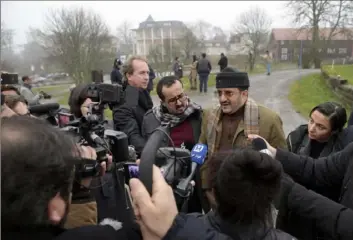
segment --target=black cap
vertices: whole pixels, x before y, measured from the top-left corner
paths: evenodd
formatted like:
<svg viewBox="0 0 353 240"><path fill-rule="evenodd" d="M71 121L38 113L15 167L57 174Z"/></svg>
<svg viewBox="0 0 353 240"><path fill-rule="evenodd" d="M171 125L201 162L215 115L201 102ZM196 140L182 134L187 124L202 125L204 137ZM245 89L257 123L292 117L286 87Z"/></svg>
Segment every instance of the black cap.
<svg viewBox="0 0 353 240"><path fill-rule="evenodd" d="M216 79L216 88L246 88L250 86L248 75L246 72L241 72L236 69L235 69L228 67L224 69L223 70L223 71L217 74Z"/></svg>

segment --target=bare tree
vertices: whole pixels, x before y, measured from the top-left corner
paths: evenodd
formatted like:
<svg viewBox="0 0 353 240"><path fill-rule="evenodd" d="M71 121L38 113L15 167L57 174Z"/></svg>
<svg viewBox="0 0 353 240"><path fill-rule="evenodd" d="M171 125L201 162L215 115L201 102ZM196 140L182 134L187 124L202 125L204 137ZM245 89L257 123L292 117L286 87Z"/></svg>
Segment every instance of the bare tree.
<svg viewBox="0 0 353 240"><path fill-rule="evenodd" d="M247 39L244 48L249 54L249 64L250 70L251 72L254 68L256 61L268 40L268 36L271 26L272 20L264 10L258 7L252 7L247 11L242 13L237 21L237 23L234 27L235 33L240 35Z"/></svg>
<svg viewBox="0 0 353 240"><path fill-rule="evenodd" d="M185 27L182 32L181 34L182 34L181 40L179 41L179 45L181 50L185 55L186 59L190 59L191 56L193 52L195 52L198 48L199 41L195 35L193 31L195 27L190 25L189 27Z"/></svg>
<svg viewBox="0 0 353 240"><path fill-rule="evenodd" d="M109 32L108 28L99 15L93 12L80 8L69 9L63 8L58 10L52 10L47 16L47 23L44 29L36 29L32 31L32 35L37 43L41 45L51 57L61 64L62 68L73 77L76 83L90 81L90 74L91 70L102 68L102 63L105 58L113 58L116 50L112 45L112 37Z"/></svg>
<svg viewBox="0 0 353 240"><path fill-rule="evenodd" d="M199 41L199 42L201 49L201 50L205 50L205 41L211 39L212 37L212 24L202 20L200 20L193 24L193 30L196 37Z"/></svg>
<svg viewBox="0 0 353 240"><path fill-rule="evenodd" d="M117 28L117 33L118 41L125 44L132 44L132 36L131 31L132 27L132 23L126 20L124 20Z"/></svg>
<svg viewBox="0 0 353 240"><path fill-rule="evenodd" d="M294 22L300 27L300 31L306 31L311 33L311 55L316 67L320 67L319 50L324 45L330 42L332 38L337 34L340 34L346 31L347 27L352 26L353 14L353 1L349 0L327 1L329 0L292 0L286 5L294 18ZM323 33L319 29L323 27L329 28L329 32Z"/></svg>
<svg viewBox="0 0 353 240"><path fill-rule="evenodd" d="M228 39L227 35L221 27L217 26L213 26L212 29L212 39L222 42L227 42L227 37Z"/></svg>
<svg viewBox="0 0 353 240"><path fill-rule="evenodd" d="M6 50L12 50L13 44L14 31L12 29L8 29L3 21L1 23L1 53Z"/></svg>
<svg viewBox="0 0 353 240"><path fill-rule="evenodd" d="M17 56L14 52L13 46L14 44L14 30L7 28L4 22L2 20L1 25L1 64L0 66L1 70L13 72L20 65L19 60L19 56Z"/></svg>

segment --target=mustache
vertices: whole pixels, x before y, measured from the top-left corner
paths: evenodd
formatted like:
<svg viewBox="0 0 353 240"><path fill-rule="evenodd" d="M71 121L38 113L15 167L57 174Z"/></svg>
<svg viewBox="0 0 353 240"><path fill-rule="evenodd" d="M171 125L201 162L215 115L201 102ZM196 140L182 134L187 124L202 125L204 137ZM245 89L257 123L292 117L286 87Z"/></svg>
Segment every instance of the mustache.
<svg viewBox="0 0 353 240"><path fill-rule="evenodd" d="M229 105L231 103L227 101L226 102L222 102L219 104L224 105Z"/></svg>

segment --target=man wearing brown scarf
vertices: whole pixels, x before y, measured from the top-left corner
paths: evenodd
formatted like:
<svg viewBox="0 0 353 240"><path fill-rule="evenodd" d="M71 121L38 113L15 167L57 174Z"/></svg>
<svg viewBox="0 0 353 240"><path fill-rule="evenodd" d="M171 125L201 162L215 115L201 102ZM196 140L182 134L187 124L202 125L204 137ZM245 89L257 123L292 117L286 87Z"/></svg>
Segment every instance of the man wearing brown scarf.
<svg viewBox="0 0 353 240"><path fill-rule="evenodd" d="M247 139L248 134L257 134L265 138L272 145L279 147L286 148L286 143L284 133L282 126L282 121L278 114L266 107L259 105L252 99L248 95L248 90L250 86L250 81L246 72L240 72L228 67L216 76L216 85L219 103L215 108L205 112L203 119L201 135L199 142L208 145L208 160L214 154L221 151L226 151L232 149L249 147L252 143ZM212 204L213 195L209 190L207 182L208 163L207 160L201 168L202 187L206 192L208 198ZM206 212L210 209L203 209Z"/></svg>

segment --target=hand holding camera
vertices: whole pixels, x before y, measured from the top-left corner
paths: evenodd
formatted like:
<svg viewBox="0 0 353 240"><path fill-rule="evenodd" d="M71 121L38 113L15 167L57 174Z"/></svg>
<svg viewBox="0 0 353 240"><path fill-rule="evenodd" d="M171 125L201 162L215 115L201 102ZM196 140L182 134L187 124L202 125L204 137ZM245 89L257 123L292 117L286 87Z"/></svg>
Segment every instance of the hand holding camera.
<svg viewBox="0 0 353 240"><path fill-rule="evenodd" d="M51 95L48 94L43 91L41 91L39 92L40 98L48 99L51 99Z"/></svg>

